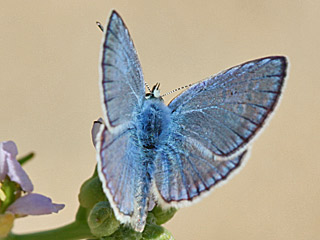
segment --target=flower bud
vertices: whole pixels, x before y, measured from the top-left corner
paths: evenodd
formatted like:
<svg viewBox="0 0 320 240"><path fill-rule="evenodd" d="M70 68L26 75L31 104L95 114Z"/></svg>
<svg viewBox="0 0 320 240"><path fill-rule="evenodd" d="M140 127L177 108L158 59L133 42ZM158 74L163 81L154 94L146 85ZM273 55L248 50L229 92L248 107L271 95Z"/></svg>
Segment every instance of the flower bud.
<svg viewBox="0 0 320 240"><path fill-rule="evenodd" d="M152 211L151 213L153 214L156 219L156 224L160 225L163 224L171 219L177 211L177 209L175 208L165 209L167 210L162 209L160 206L156 206Z"/></svg>
<svg viewBox="0 0 320 240"><path fill-rule="evenodd" d="M102 185L97 175L96 177L88 179L88 180L83 183L80 189L80 192L78 197L79 199L80 204L82 207L91 209L95 204L101 201L106 201L106 197L102 189Z"/></svg>
<svg viewBox="0 0 320 240"><path fill-rule="evenodd" d="M142 238L142 233L134 231L132 228L124 225L121 225L119 229L113 234L111 236L107 236L100 239L103 240L133 240L131 239L137 240L141 240Z"/></svg>
<svg viewBox="0 0 320 240"><path fill-rule="evenodd" d="M112 234L119 228L120 224L116 219L113 213L113 211L109 203L110 202L102 201L104 202L99 202L92 208L88 218L88 223L90 230L93 235L97 237L108 236Z"/></svg>
<svg viewBox="0 0 320 240"><path fill-rule="evenodd" d="M174 240L174 239L171 233L167 230L161 226L160 226L153 224L147 224L145 229L143 233L143 239L146 240Z"/></svg>

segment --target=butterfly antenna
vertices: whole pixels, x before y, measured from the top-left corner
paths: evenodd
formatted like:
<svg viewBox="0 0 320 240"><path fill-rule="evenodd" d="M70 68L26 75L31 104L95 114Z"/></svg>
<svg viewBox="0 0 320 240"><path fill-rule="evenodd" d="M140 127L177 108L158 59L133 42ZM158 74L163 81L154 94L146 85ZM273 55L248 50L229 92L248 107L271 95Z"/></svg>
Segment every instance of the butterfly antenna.
<svg viewBox="0 0 320 240"><path fill-rule="evenodd" d="M190 85L186 85L175 89L169 92L162 95L161 97L163 97L175 92L179 91L183 89L188 88L194 84L188 84Z"/></svg>
<svg viewBox="0 0 320 240"><path fill-rule="evenodd" d="M150 93L152 92L147 82L145 82L145 85Z"/></svg>
<svg viewBox="0 0 320 240"><path fill-rule="evenodd" d="M101 31L104 32L104 29L102 25L99 21L96 21L96 24Z"/></svg>

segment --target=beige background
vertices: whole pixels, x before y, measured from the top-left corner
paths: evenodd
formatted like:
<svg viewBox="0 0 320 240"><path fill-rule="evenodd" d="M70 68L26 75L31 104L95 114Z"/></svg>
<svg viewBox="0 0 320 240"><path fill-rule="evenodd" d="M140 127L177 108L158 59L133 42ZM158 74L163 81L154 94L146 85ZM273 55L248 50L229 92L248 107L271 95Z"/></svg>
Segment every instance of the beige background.
<svg viewBox="0 0 320 240"><path fill-rule="evenodd" d="M163 93L177 87L203 79L222 70L245 61L269 55L283 54L290 58L290 74L281 104L267 129L254 144L249 161L244 169L228 183L194 206L180 210L166 226L177 239L193 240L198 239L320 239L320 159L318 155L320 122L319 108L320 2L308 0L268 1L247 0L211 1L71 1L0 1L0 140L15 140L22 155L35 150L37 157L25 167L35 186L35 191L52 197L56 203L66 203L66 208L59 214L37 217L30 217L16 221L14 231L23 232L51 228L65 224L73 219L77 206L77 195L81 183L91 175L95 165L95 151L92 145L90 133L92 122L102 115L98 84L98 63L102 34L95 24L96 19L105 23L112 9L116 9L124 19L134 40L143 68L146 81L151 85L160 81ZM173 97L167 96L166 102Z"/></svg>

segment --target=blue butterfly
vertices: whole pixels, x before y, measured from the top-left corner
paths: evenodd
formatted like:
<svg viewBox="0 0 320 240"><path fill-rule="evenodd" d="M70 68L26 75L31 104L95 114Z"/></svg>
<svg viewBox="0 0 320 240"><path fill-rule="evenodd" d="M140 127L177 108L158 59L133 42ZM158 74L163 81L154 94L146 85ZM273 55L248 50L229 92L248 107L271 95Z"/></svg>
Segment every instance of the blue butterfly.
<svg viewBox="0 0 320 240"><path fill-rule="evenodd" d="M114 211L116 218L122 223L130 224L135 231L143 232L148 212L156 203L164 208L174 207L179 208L193 203L232 175L242 164L247 153L248 145L255 137L278 102L286 76L287 60L282 56L271 56L247 62L229 69L192 86L171 101L167 107L164 103L159 88L160 84L156 84L149 93L145 94L145 84L137 54L127 28L119 15L113 10L108 24L102 47L100 88L105 124L101 125L96 138L98 172L105 193Z"/></svg>

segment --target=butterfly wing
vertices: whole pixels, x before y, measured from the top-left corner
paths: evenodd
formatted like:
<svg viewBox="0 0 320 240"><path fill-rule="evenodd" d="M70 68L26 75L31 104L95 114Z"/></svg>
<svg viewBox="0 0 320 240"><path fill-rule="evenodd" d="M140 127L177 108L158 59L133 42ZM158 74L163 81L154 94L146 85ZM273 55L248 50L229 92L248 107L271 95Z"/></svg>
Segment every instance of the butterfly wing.
<svg viewBox="0 0 320 240"><path fill-rule="evenodd" d="M141 105L145 95L144 81L139 61L128 31L123 21L117 13L113 11L110 18L102 48L101 73L102 78L100 82L102 93L102 104L105 115L105 122L106 126L102 125L97 135L96 141L98 168L99 176L104 190L114 211L116 218L122 223L130 223L138 231L142 231L145 224L149 192L145 185L148 184L145 179L146 175L141 168L139 164L142 158L141 151L136 138L132 137L136 135L132 120L134 114Z"/></svg>
<svg viewBox="0 0 320 240"><path fill-rule="evenodd" d="M123 129L116 134L111 134L103 124L97 136L97 147L98 169L99 176L104 190L113 208L118 219L120 218L123 222L129 222L134 210L134 192L135 169L132 165L134 163L130 160L136 157L137 150L132 143L130 137L130 133L128 129Z"/></svg>
<svg viewBox="0 0 320 240"><path fill-rule="evenodd" d="M143 76L140 64L134 46L127 29L121 17L114 11L113 11L110 18L102 48L101 71L102 78L100 82L100 86L102 93L102 103L105 114L105 121L107 126L110 131L115 127L131 120L133 112L136 106L140 105L145 95L145 90Z"/></svg>
<svg viewBox="0 0 320 240"><path fill-rule="evenodd" d="M279 99L286 74L287 62L285 57L267 57L260 59L250 61L232 68L193 86L171 101L169 108L171 109L173 121L177 126L175 130L182 136L187 136L197 141L202 147L211 151L216 155L228 158L237 155L237 152L244 148L263 125L268 117L275 107Z"/></svg>
<svg viewBox="0 0 320 240"><path fill-rule="evenodd" d="M189 137L173 134L161 152L157 155L155 163L155 183L159 202L163 207L170 206L179 207L188 205L210 190L221 183L233 174L238 167L242 165L244 157L247 152L246 150L234 158L227 160L217 160L213 153L202 148L196 141Z"/></svg>
<svg viewBox="0 0 320 240"><path fill-rule="evenodd" d="M156 194L158 194L159 201L165 206L174 206L178 207L186 205L224 180L233 174L243 162L247 152L245 148L254 135L263 125L266 119L274 108L280 96L286 74L287 63L285 57L269 57L248 62L232 68L193 86L173 100L169 105L172 115L171 133L167 141L156 156L155 163L156 168L155 175Z"/></svg>
<svg viewBox="0 0 320 240"><path fill-rule="evenodd" d="M103 124L97 136L98 141L96 146L98 163L97 167L103 189L114 211L116 218L122 223L129 223L137 231L141 232L144 228L146 221L148 204L153 204L152 199L149 199L149 189L150 183L143 165L141 162L143 155L139 146L132 137L133 128L125 128L118 130L117 134L111 133Z"/></svg>

